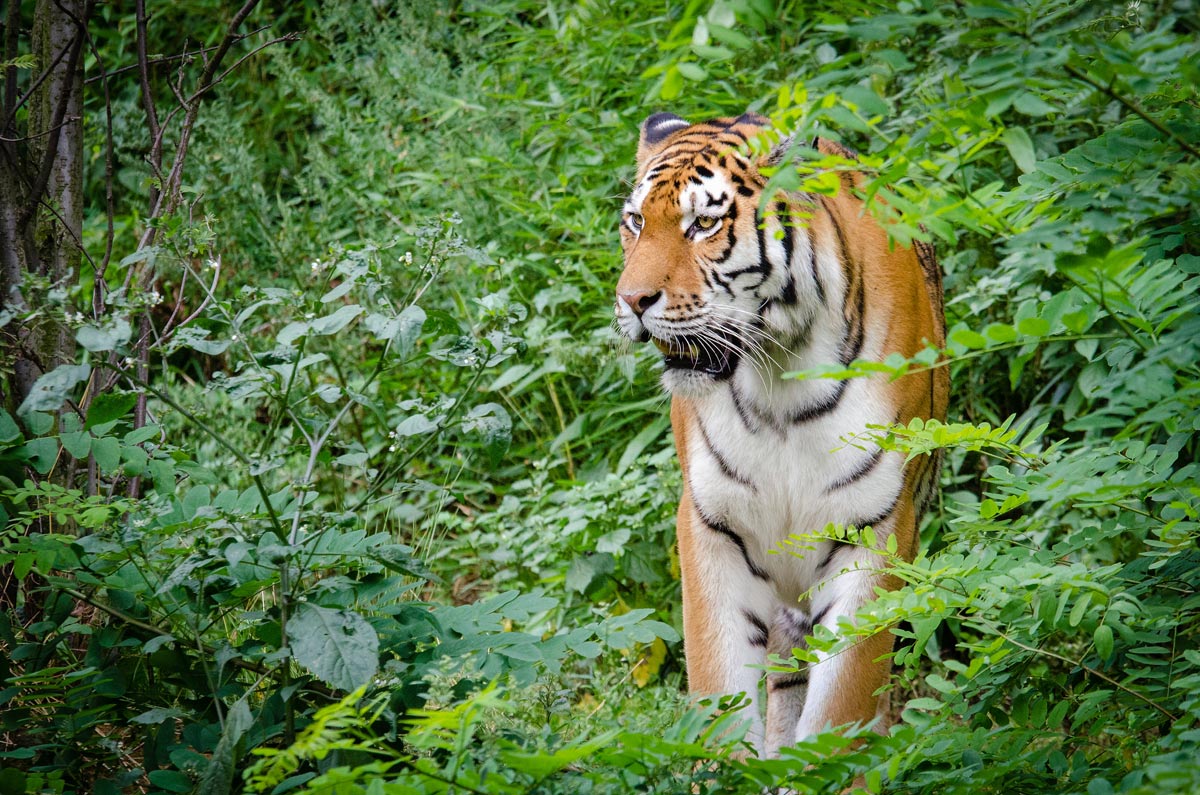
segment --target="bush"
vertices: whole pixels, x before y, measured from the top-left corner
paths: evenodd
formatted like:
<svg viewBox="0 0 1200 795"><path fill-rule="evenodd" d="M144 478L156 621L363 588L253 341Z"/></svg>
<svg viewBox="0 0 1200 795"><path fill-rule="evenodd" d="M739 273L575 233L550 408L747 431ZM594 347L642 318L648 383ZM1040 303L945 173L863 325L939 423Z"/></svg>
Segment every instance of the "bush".
<svg viewBox="0 0 1200 795"><path fill-rule="evenodd" d="M762 792L842 792L856 780L870 792L1182 793L1200 790L1200 568L1197 476L1200 338L1198 46L1185 3L1148 8L1072 1L782 5L726 0L680 6L587 1L567 8L511 1L407 8L295 6L276 22L307 34L246 61L204 106L189 162L187 202L142 246L144 120L135 73L112 77L115 256L102 274L84 274L31 309L5 308L6 323L51 316L71 330L77 354L0 415L5 610L0 624L1 782L12 792ZM899 240L935 240L946 271L949 349L850 368L848 374L945 366L953 372L952 422L874 429L880 444L908 452L947 450L942 499L923 529L924 553L892 567L906 586L875 601L841 640L823 633L811 645L831 651L877 629L897 632L890 735L821 733L772 761L740 760L735 699L695 705L682 696L672 515L679 485L650 354L619 344L607 329L618 266L613 222L642 118L664 107L694 119L754 108L804 140L819 131L860 151L870 208ZM107 243L104 95L87 94L91 151L84 247L99 254ZM796 161L773 177L780 189L823 188L823 174L850 163ZM179 52L186 10L152 25L152 52ZM121 61L121 38L106 30L95 42L109 69ZM134 28L132 16L104 6L100 18L111 31ZM124 284L93 312L93 286ZM852 544L872 541L844 528L825 528Z"/></svg>

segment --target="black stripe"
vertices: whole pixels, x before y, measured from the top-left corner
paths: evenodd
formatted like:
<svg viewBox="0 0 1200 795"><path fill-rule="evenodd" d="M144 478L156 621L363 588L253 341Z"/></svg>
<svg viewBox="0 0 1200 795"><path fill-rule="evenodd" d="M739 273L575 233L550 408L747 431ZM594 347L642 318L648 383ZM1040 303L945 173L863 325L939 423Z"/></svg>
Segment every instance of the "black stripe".
<svg viewBox="0 0 1200 795"><path fill-rule="evenodd" d="M745 428L752 433L757 433L758 429L757 426L752 426L747 408L742 401L741 395L735 383L731 383L731 395L734 406Z"/></svg>
<svg viewBox="0 0 1200 795"><path fill-rule="evenodd" d="M818 568L823 569L829 566L838 552L851 546L845 541L833 539L829 550ZM812 625L819 623L819 617L812 617Z"/></svg>
<svg viewBox="0 0 1200 795"><path fill-rule="evenodd" d="M847 276L847 290L846 297L847 303L853 293L855 301L855 316L849 339L850 348L844 346L839 358L842 364L847 365L856 359L863 345L865 324L865 293L861 268L853 268L853 284L849 284L849 278L853 263L850 258L845 236L835 214L823 203L827 214L834 228L840 249L839 259ZM843 313L844 317L848 314L844 309Z"/></svg>
<svg viewBox="0 0 1200 795"><path fill-rule="evenodd" d="M789 271L787 281L779 298L780 302L787 306L794 305L798 299L794 274Z"/></svg>
<svg viewBox="0 0 1200 795"><path fill-rule="evenodd" d="M724 290L731 295L733 295L729 282L720 274L715 271L711 272L712 280Z"/></svg>
<svg viewBox="0 0 1200 795"><path fill-rule="evenodd" d="M737 192L741 195L747 197L753 196L755 192L754 190L744 185L739 185L737 188Z"/></svg>
<svg viewBox="0 0 1200 795"><path fill-rule="evenodd" d="M809 264L812 276L816 289L818 299L823 307L826 303L826 299L824 287L819 275L816 257L815 241L810 236L809 259Z"/></svg>
<svg viewBox="0 0 1200 795"><path fill-rule="evenodd" d="M858 521L854 523L854 527L863 528L869 526L874 527L886 520L892 515L899 503L900 492L899 491L886 509L877 515L868 519ZM900 491L903 492L903 484Z"/></svg>
<svg viewBox="0 0 1200 795"><path fill-rule="evenodd" d="M784 233L783 237L781 241L784 252L784 263L783 267L790 270L792 262L792 258L794 241L792 237L793 227L787 222L790 216L786 202L778 201L775 206L781 229Z"/></svg>
<svg viewBox="0 0 1200 795"><path fill-rule="evenodd" d="M724 232L726 240L726 249L719 257L710 261L714 264L718 264L723 263L728 260L736 247L736 236L735 223L737 216L737 206L735 202L730 207L725 216L726 222L724 228Z"/></svg>
<svg viewBox="0 0 1200 795"><path fill-rule="evenodd" d="M700 175L705 178L710 178L714 176L714 172L702 165L697 164L694 168L696 172Z"/></svg>
<svg viewBox="0 0 1200 795"><path fill-rule="evenodd" d="M775 675L768 677L768 686L769 690L774 691L786 690L807 685L809 681L807 675L800 674L800 675L787 674L785 675Z"/></svg>
<svg viewBox="0 0 1200 795"><path fill-rule="evenodd" d="M833 606L832 601L824 607L812 618L812 623L815 628L828 614Z"/></svg>
<svg viewBox="0 0 1200 795"><path fill-rule="evenodd" d="M768 574L752 560L747 549L744 539L726 525L718 520L706 516L697 504L696 511L703 524L712 530L730 539L740 552L751 574L755 577L764 581L769 580Z"/></svg>
<svg viewBox="0 0 1200 795"><path fill-rule="evenodd" d="M736 482L749 488L753 491L757 491L755 484L735 470L722 455L718 452L709 435L703 421L697 418L697 422L701 435L702 440L710 454L714 459L723 475Z"/></svg>
<svg viewBox="0 0 1200 795"><path fill-rule="evenodd" d="M868 459L852 472L846 476L836 481L826 489L828 491L833 491L852 484L863 478L873 470L881 460L884 452L881 447Z"/></svg>
<svg viewBox="0 0 1200 795"><path fill-rule="evenodd" d="M812 421L832 412L837 408L848 386L848 378L838 382L837 388L830 396L818 403L804 408L790 415L789 419L791 423L798 424Z"/></svg>
<svg viewBox="0 0 1200 795"><path fill-rule="evenodd" d="M748 638L751 645L763 647L767 646L769 634L768 627L762 619L747 610L743 610L743 614L750 623L756 632Z"/></svg>
<svg viewBox="0 0 1200 795"><path fill-rule="evenodd" d="M860 287L857 293L857 310L849 348L844 347L840 357L840 362L844 365L848 365L856 359L862 348L865 334L865 291Z"/></svg>

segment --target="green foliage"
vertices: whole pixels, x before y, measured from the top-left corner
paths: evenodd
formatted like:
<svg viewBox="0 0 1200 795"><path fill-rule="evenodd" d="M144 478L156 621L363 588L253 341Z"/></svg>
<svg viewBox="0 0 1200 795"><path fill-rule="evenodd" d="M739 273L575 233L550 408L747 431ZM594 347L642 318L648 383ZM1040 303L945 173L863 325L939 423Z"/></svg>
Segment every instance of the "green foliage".
<svg viewBox="0 0 1200 795"><path fill-rule="evenodd" d="M307 31L301 41L268 49L231 73L202 109L185 181L191 208L162 221L153 245L138 247L149 175L140 89L131 71L112 78L115 235L103 313L92 312L93 274L46 290L45 312L71 330L79 355L43 376L25 403L0 410L1 555L6 610L0 617L0 790L18 792L524 792L555 793L844 791L858 779L869 792L1150 794L1200 791L1200 464L1200 117L1196 116L1200 53L1187 3L1132 6L1065 0L806 4L724 0L660 6L602 1L568 5L504 3L290 6L276 27ZM870 429L872 441L907 454L946 450L942 497L923 529L923 552L908 564L868 527L798 534L787 553L828 535L880 550L903 585L810 646L830 652L876 630L896 632L892 732L820 733L771 761L739 761L738 703L692 705L682 694L673 522L678 481L650 353L620 344L607 329L618 262L613 224L642 118L664 108L697 119L752 108L804 141L819 132L858 149L861 161L799 155L772 177L780 189L831 190L841 169L863 170L869 207L898 241L935 240L947 273L948 348L792 375L839 378L951 368L951 420ZM104 97L90 92L87 248L99 262L105 248ZM104 5L94 43L110 71L126 59L130 12ZM151 52L180 52L194 16L223 14L203 3L153 19Z"/></svg>

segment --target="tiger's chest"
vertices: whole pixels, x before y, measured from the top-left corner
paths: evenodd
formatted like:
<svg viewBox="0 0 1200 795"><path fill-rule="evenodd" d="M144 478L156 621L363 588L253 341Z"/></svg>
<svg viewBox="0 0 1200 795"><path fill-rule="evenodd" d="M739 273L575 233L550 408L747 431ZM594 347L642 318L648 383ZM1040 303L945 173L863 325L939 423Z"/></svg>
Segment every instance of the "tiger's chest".
<svg viewBox="0 0 1200 795"><path fill-rule="evenodd" d="M691 426L687 431L687 478L695 505L703 514L723 522L745 542L747 553L767 574L784 597L793 600L812 586L831 543L820 540L829 524L862 526L890 511L903 485L903 456L880 451L872 442L851 438L864 432L868 425L886 425L895 419L882 385L867 379L789 385L768 396L755 391L755 383L734 379L706 397L692 401Z"/></svg>

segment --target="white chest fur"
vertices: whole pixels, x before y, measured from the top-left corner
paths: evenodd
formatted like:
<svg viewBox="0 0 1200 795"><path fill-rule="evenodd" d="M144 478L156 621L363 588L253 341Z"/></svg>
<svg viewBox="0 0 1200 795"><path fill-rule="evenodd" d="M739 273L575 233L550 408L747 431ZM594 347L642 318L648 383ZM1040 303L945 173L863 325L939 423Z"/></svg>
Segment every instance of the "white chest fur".
<svg viewBox="0 0 1200 795"><path fill-rule="evenodd" d="M847 444L843 439L866 430L866 425L891 423L893 410L882 398L879 384L867 379L791 383L764 395L749 367L724 386L695 401L695 427L688 432L689 483L698 511L724 524L744 541L748 564L764 572L782 601L793 604L815 581L830 544L814 541L810 550L780 546L791 534L821 536L828 524L862 525L889 513L903 484L903 456ZM832 408L809 420L794 406L828 406L837 398Z"/></svg>

